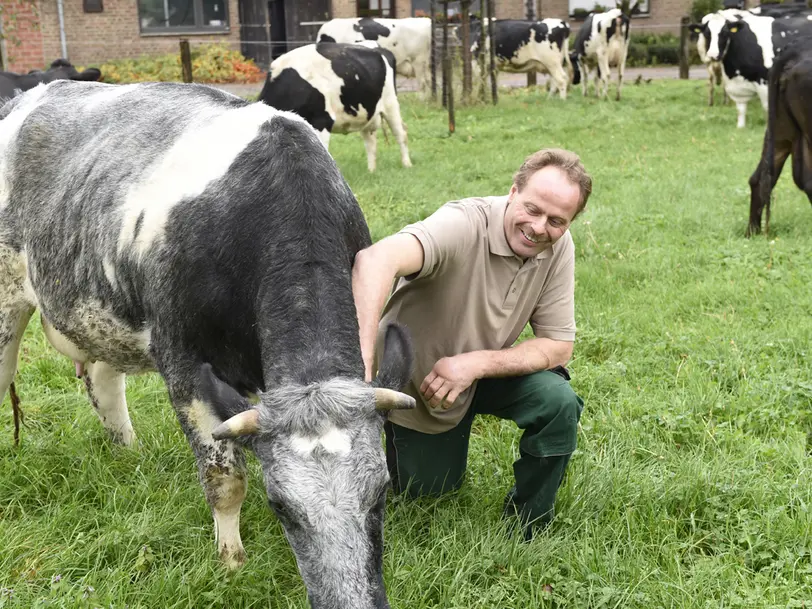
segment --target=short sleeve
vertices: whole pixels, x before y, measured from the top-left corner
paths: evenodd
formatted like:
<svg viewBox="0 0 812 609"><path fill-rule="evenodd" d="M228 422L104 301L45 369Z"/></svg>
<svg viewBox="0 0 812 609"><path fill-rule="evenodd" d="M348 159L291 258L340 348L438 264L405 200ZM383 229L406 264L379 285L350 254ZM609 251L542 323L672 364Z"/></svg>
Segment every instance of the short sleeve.
<svg viewBox="0 0 812 609"><path fill-rule="evenodd" d="M470 210L458 202L450 202L441 207L425 220L408 225L401 230L398 234L410 234L417 238L422 246L424 254L423 266L419 273L412 275L408 279L426 278L438 274L459 256L464 255L469 252L477 237L477 233Z"/></svg>
<svg viewBox="0 0 812 609"><path fill-rule="evenodd" d="M561 240L562 250L553 264L541 294L531 316L530 323L535 336L565 341L574 341L576 329L574 315L574 247L571 237L568 232L566 236L567 241Z"/></svg>

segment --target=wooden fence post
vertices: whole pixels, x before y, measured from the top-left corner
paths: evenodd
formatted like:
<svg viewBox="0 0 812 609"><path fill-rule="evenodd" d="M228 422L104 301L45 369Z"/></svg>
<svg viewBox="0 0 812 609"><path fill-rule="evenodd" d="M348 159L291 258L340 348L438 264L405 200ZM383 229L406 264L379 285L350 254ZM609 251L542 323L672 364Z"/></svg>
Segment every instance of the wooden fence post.
<svg viewBox="0 0 812 609"><path fill-rule="evenodd" d="M455 131L454 97L452 75L452 61L450 56L445 56L443 59L443 81L448 83L447 90L447 99L448 117L449 135L452 135Z"/></svg>
<svg viewBox="0 0 812 609"><path fill-rule="evenodd" d="M491 84L492 102L494 105L498 103L498 89L497 76L495 66L495 54L493 28L494 14L494 0L487 0L488 14L488 27L489 49L489 68Z"/></svg>
<svg viewBox="0 0 812 609"><path fill-rule="evenodd" d="M480 6L479 48L478 61L480 88L480 99L483 103L486 99L487 91L487 73L485 68L486 64L486 28L485 24L486 14L484 4L485 0L482 0Z"/></svg>
<svg viewBox="0 0 812 609"><path fill-rule="evenodd" d="M180 42L180 55L182 70L182 78L184 83L189 83L193 82L193 78L189 40L182 39Z"/></svg>
<svg viewBox="0 0 812 609"><path fill-rule="evenodd" d="M534 0L526 0L526 19L529 21L535 21L535 11ZM528 88L537 86L537 74L534 70L533 72L527 72L527 86Z"/></svg>
<svg viewBox="0 0 812 609"><path fill-rule="evenodd" d="M436 49L436 41L435 36L437 19L436 21L436 4L435 0L431 0L430 5L431 30L430 53L431 77L431 101L436 102L437 98L437 82Z"/></svg>
<svg viewBox="0 0 812 609"><path fill-rule="evenodd" d="M443 12L443 17L442 21L443 27L443 38L442 57L441 61L442 65L442 74L443 78L442 87L442 107L447 107L449 92L449 87L445 67L446 61L449 56L448 49L448 0L442 0Z"/></svg>
<svg viewBox="0 0 812 609"><path fill-rule="evenodd" d="M470 8L471 0L461 0L462 24L461 32L462 42L462 54L463 68L462 72L463 80L463 104L469 104L472 87L471 45L470 26Z"/></svg>
<svg viewBox="0 0 812 609"><path fill-rule="evenodd" d="M679 75L680 79L689 79L689 37L688 26L690 22L690 18L684 15L681 19L680 37L679 56Z"/></svg>

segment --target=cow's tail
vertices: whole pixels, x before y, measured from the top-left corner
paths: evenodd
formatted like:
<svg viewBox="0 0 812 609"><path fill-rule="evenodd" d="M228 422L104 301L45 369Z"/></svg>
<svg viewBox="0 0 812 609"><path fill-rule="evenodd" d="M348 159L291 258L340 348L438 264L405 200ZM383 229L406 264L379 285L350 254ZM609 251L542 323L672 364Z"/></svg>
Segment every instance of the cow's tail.
<svg viewBox="0 0 812 609"><path fill-rule="evenodd" d="M564 40L562 44L563 63L569 80L571 81L573 79L574 75L573 65L569 51L569 37L567 36Z"/></svg>
<svg viewBox="0 0 812 609"><path fill-rule="evenodd" d="M14 430L13 435L14 441L14 445L18 447L19 441L20 429L20 425L24 418L22 410L20 406L20 401L16 391L15 383L12 381L9 387L9 393L13 414L13 420Z"/></svg>
<svg viewBox="0 0 812 609"><path fill-rule="evenodd" d="M576 85L580 84L581 80L580 60L577 51L569 54L571 68L573 73L572 80L572 84Z"/></svg>

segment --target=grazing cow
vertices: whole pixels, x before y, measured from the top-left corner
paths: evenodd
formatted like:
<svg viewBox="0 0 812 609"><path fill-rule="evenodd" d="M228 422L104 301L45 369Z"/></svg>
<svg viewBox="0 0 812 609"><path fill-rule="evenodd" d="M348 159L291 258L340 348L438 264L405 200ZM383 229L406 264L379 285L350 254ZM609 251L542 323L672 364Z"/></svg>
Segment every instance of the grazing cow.
<svg viewBox="0 0 812 609"><path fill-rule="evenodd" d="M569 24L559 19L546 19L539 21L515 20L493 20L493 34L495 41L495 51L496 67L501 71L517 73L538 72L550 75L551 84L550 95L558 91L562 99L566 99L568 79L564 66L565 61L569 62ZM471 48L474 65L478 66L476 59L479 55L481 22L472 23L471 34L472 43ZM489 47L486 37L486 52Z"/></svg>
<svg viewBox="0 0 812 609"><path fill-rule="evenodd" d="M756 169L749 181L751 193L750 218L746 236L760 232L762 212L766 205L766 216L765 231L769 231L771 192L788 157L792 155L792 174L796 186L805 192L812 203L812 107L809 102L812 97L812 42L809 37L798 37L788 45L776 60L770 72L768 121L765 134L762 154Z"/></svg>
<svg viewBox="0 0 812 609"><path fill-rule="evenodd" d="M577 33L571 58L573 69L573 85L577 85L583 78L583 96L587 94L587 76L592 67L597 67L596 96L606 98L608 94L608 85L611 66L618 66L618 83L616 99L620 100L625 63L628 51L630 27L630 16L615 8L603 13L590 13L581 26Z"/></svg>
<svg viewBox="0 0 812 609"><path fill-rule="evenodd" d="M58 81L20 94L0 109L0 397L5 393L15 373L18 349L28 319L38 306L48 339L59 351L84 364L88 397L112 439L130 446L136 441L126 406L124 374L156 369L165 380L170 400L197 459L200 480L213 515L220 557L232 568L246 560L239 532L240 508L246 493L247 473L242 445L251 447L260 461L269 503L286 530L313 608L388 608L382 577L382 527L388 475L381 440L384 408L413 406L413 399L393 390L409 379L411 354L407 335L398 326L388 328L377 382L365 384L350 271L356 252L371 244L367 224L352 192L312 128L299 117L204 86L173 83L114 85ZM260 395L255 405L243 396Z"/></svg>
<svg viewBox="0 0 812 609"><path fill-rule="evenodd" d="M324 42L297 48L273 60L258 100L278 109L296 112L317 130L326 147L329 143L330 134L360 131L366 148L369 172L376 168L377 130L381 125L381 116L387 121L400 147L402 164L406 167L411 167L405 128L402 121L395 86L394 59L388 50L380 48L369 48L361 45Z"/></svg>
<svg viewBox="0 0 812 609"><path fill-rule="evenodd" d="M56 59L46 71L32 71L27 74L18 74L11 72L0 72L0 101L7 100L14 96L16 92L26 91L41 83L48 83L60 79L87 81L97 81L101 79L101 72L95 68L89 68L79 73L71 63L63 59Z"/></svg>
<svg viewBox="0 0 812 609"><path fill-rule="evenodd" d="M768 102L767 87L768 73L775 56L779 54L783 46L796 35L812 33L812 23L804 18L778 19L753 15L746 11L729 10L714 14L702 24L692 24L691 30L702 34L707 43L707 57L710 62L721 62L723 69L723 81L727 95L735 102L737 109L737 127L744 128L748 101L757 95L766 111Z"/></svg>
<svg viewBox="0 0 812 609"><path fill-rule="evenodd" d="M422 91L428 90L430 81L430 54L432 30L431 19L427 17L392 19L362 17L364 18L335 18L322 25L317 34L317 42L357 43L367 41L377 42L381 47L392 52L396 60L397 72L401 76L416 78Z"/></svg>

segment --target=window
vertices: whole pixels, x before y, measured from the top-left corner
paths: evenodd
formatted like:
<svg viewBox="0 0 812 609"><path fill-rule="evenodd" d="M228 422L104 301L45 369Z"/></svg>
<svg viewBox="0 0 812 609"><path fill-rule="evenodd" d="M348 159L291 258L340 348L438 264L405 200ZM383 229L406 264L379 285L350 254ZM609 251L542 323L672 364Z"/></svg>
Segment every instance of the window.
<svg viewBox="0 0 812 609"><path fill-rule="evenodd" d="M431 0L412 0L412 16L417 17L429 17L431 8ZM458 0L453 0L448 2L447 8L449 19L459 21L461 18L461 2ZM469 12L478 15L480 10L480 4L479 0L472 0L470 5ZM435 0L435 10L438 17L442 17L443 5L439 0Z"/></svg>
<svg viewBox="0 0 812 609"><path fill-rule="evenodd" d="M153 34L159 33L228 31L227 0L138 0L140 27L142 33Z"/></svg>
<svg viewBox="0 0 812 609"><path fill-rule="evenodd" d="M357 15L360 17L374 17L395 18L394 4L394 0L358 0L357 7Z"/></svg>
<svg viewBox="0 0 812 609"><path fill-rule="evenodd" d="M600 0L569 0L569 13L570 17L583 18L591 11L604 12L616 6L614 0L606 0L605 2ZM650 14L650 0L640 0L639 5L639 14ZM633 6L635 2L631 0L630 6Z"/></svg>

